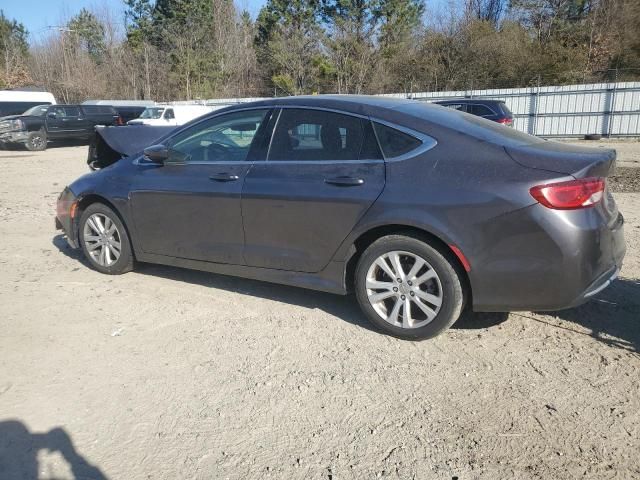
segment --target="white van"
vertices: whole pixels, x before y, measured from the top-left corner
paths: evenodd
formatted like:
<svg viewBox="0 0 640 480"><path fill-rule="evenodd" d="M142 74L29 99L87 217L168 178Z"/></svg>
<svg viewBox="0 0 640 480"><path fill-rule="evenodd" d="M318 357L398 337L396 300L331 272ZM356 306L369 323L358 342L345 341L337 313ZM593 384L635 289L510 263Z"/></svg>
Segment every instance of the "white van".
<svg viewBox="0 0 640 480"><path fill-rule="evenodd" d="M32 107L40 105L52 105L57 103L52 93L39 91L8 90L0 90L0 117L12 115L20 115Z"/></svg>
<svg viewBox="0 0 640 480"><path fill-rule="evenodd" d="M197 105L156 105L147 107L141 115L136 119L131 120L126 124L131 125L143 125L166 126L182 125L194 119L210 112L220 107Z"/></svg>

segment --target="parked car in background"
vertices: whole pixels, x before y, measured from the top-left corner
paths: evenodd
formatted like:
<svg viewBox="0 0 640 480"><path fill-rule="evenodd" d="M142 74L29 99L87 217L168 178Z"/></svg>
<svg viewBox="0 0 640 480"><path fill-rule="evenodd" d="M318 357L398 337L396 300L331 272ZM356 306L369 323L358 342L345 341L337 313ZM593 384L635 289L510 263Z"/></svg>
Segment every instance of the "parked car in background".
<svg viewBox="0 0 640 480"><path fill-rule="evenodd" d="M119 117L115 123L119 125L125 125L130 120L138 118L144 111L147 107L156 105L154 101L146 100L87 100L81 104L84 105L106 105L114 107Z"/></svg>
<svg viewBox="0 0 640 480"><path fill-rule="evenodd" d="M48 105L57 104L53 94L47 92L37 91L3 90L0 93L0 117L15 115L19 115L31 108L40 105Z"/></svg>
<svg viewBox="0 0 640 480"><path fill-rule="evenodd" d="M116 123L119 125L125 125L131 120L136 119L140 117L147 107L141 106L114 106L119 118Z"/></svg>
<svg viewBox="0 0 640 480"><path fill-rule="evenodd" d="M513 115L504 101L498 100L463 99L455 100L437 101L433 103L481 117L508 126L513 127Z"/></svg>
<svg viewBox="0 0 640 480"><path fill-rule="evenodd" d="M4 146L23 145L29 150L45 150L49 140L81 140L88 141L94 131L96 125L113 125L117 122L118 114L112 106L100 105L44 105L36 106L19 115L7 116L0 119L0 143Z"/></svg>
<svg viewBox="0 0 640 480"><path fill-rule="evenodd" d="M104 274L120 274L132 270L135 260L204 270L343 294L353 290L365 315L376 325L390 334L411 338L429 338L442 332L456 321L466 306L476 311L556 310L584 303L610 284L620 269L625 252L623 219L605 181L616 163L614 150L582 148L543 140L477 117L416 101L364 96L302 96L271 99L224 108L157 138L147 137L156 145L132 147L129 154L100 170L83 176L65 188L58 199L56 225L64 231L71 246L82 249L90 265ZM131 127L110 129L112 147L120 154L116 136L131 138Z"/></svg>
<svg viewBox="0 0 640 480"><path fill-rule="evenodd" d="M210 112L216 109L216 107L200 105L159 105L147 107L137 119L130 120L127 124L134 125L173 126L182 125L192 120Z"/></svg>

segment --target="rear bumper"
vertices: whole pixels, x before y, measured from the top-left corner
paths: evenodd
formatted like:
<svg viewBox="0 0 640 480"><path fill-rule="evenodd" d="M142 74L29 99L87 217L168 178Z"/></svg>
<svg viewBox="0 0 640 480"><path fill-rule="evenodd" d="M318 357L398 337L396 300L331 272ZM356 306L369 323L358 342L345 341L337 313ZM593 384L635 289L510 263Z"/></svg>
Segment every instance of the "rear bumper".
<svg viewBox="0 0 640 480"><path fill-rule="evenodd" d="M474 311L560 310L577 306L587 301L609 286L620 270L626 251L624 239L624 218L617 212L613 218L600 206L590 209L571 211L552 211L538 204L503 217L496 228L499 236L491 246L481 253L478 262L472 261L471 281Z"/></svg>

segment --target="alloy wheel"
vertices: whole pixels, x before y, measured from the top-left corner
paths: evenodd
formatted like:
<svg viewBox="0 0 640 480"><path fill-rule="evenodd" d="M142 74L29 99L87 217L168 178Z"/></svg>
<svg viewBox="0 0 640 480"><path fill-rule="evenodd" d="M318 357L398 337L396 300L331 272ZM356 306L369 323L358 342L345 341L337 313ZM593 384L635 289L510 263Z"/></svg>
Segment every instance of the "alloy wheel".
<svg viewBox="0 0 640 480"><path fill-rule="evenodd" d="M117 262L121 253L121 236L115 223L107 215L100 213L95 213L86 220L83 230L83 237L87 252L95 262L102 266L107 267L111 266Z"/></svg>
<svg viewBox="0 0 640 480"><path fill-rule="evenodd" d="M437 315L442 305L443 299L443 292L441 282L437 273L429 263L418 255L404 251L391 251L380 256L372 263L367 272L366 281L367 298L375 311L382 319L394 326L409 329L421 327L431 322Z"/></svg>

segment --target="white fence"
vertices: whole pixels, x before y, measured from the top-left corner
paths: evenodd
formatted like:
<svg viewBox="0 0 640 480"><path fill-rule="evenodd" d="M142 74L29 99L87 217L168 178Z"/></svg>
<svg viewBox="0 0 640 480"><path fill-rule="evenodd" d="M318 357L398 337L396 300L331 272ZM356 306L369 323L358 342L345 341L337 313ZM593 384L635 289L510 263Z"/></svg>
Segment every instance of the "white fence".
<svg viewBox="0 0 640 480"><path fill-rule="evenodd" d="M612 137L640 136L640 82L620 82L561 86L552 86L504 89L414 93L409 95L405 94L388 94L384 96L430 101L470 98L503 100L514 114L514 125L518 130L544 137L580 137L587 134L599 134ZM204 103L208 105L228 105L257 100L260 98L231 98L227 99L214 99L198 102L173 102L177 103Z"/></svg>
<svg viewBox="0 0 640 480"><path fill-rule="evenodd" d="M528 133L545 137L576 137L588 134L600 134L604 136L640 136L640 82L621 82L577 85L464 91L414 93L409 98L430 101L470 98L503 100L514 114L514 127ZM406 94L393 94L387 96L407 98Z"/></svg>

